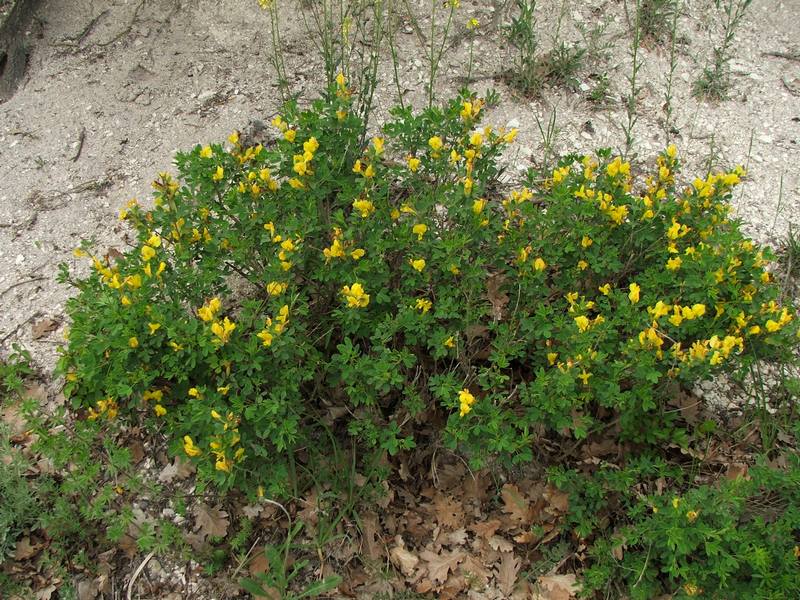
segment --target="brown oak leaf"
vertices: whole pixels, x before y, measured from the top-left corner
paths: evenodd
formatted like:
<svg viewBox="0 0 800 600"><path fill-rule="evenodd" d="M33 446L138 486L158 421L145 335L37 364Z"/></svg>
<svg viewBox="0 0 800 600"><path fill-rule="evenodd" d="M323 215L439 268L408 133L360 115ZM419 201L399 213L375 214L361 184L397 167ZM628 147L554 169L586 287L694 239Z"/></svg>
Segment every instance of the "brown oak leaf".
<svg viewBox="0 0 800 600"><path fill-rule="evenodd" d="M210 509L205 503L200 503L194 508L194 512L196 519L196 528L203 537L224 537L228 531L229 523L228 514L220 509L220 504Z"/></svg>
<svg viewBox="0 0 800 600"><path fill-rule="evenodd" d="M501 496L504 503L503 512L509 514L512 520L522 523L527 521L529 514L529 502L521 492L517 486L512 484L505 484L502 489Z"/></svg>
<svg viewBox="0 0 800 600"><path fill-rule="evenodd" d="M462 562L466 555L463 551L456 550L449 552L444 552L437 554L429 550L425 550L420 553L420 557L427 562L429 578L438 583L444 583L447 579L449 571L454 572L459 563Z"/></svg>
<svg viewBox="0 0 800 600"><path fill-rule="evenodd" d="M434 508L436 515L437 522L443 527L451 529L456 529L463 524L463 509L461 503L448 496L438 494L434 500Z"/></svg>
<svg viewBox="0 0 800 600"><path fill-rule="evenodd" d="M538 591L533 594L532 600L569 600L575 596L580 591L580 587L576 582L576 576L572 574L564 575L549 575L539 577L537 581L538 587Z"/></svg>
<svg viewBox="0 0 800 600"><path fill-rule="evenodd" d="M501 555L501 560L497 570L497 585L504 594L508 595L512 593L514 589L521 562L512 552L503 552Z"/></svg>

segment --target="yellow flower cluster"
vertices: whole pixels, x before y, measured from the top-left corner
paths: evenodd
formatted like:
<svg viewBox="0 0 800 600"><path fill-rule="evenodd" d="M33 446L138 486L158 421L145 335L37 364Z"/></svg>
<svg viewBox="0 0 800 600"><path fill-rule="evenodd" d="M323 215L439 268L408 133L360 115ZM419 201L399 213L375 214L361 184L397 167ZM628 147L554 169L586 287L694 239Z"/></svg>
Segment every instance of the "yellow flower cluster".
<svg viewBox="0 0 800 600"><path fill-rule="evenodd" d="M426 314L432 307L432 303L430 300L423 298L418 298L415 303L415 308L423 313L421 314Z"/></svg>
<svg viewBox="0 0 800 600"><path fill-rule="evenodd" d="M293 155L293 171L301 177L313 174L311 162L317 149L319 148L319 143L315 137L312 137L303 143L303 153Z"/></svg>
<svg viewBox="0 0 800 600"><path fill-rule="evenodd" d="M472 395L468 389L462 389L459 393L460 412L460 416L463 417L471 411L472 407L476 401L475 397Z"/></svg>
<svg viewBox="0 0 800 600"><path fill-rule="evenodd" d="M194 444L193 439L189 435L185 435L183 439L183 446L185 454L190 457L196 457L202 455L202 450Z"/></svg>
<svg viewBox="0 0 800 600"><path fill-rule="evenodd" d="M230 339L232 333L236 328L236 324L233 322L226 316L223 320L214 322L211 326L211 331L216 337L211 341L216 345L220 346L226 344Z"/></svg>
<svg viewBox="0 0 800 600"><path fill-rule="evenodd" d="M261 340L264 347L270 347L275 337L283 332L288 321L289 313L289 306L285 305L280 308L278 315L275 318L274 323L271 317L267 317L265 321L265 327L256 336Z"/></svg>
<svg viewBox="0 0 800 600"><path fill-rule="evenodd" d="M239 420L234 414L229 412L224 419L217 411L212 409L211 414L212 418L223 425L223 435L218 435L213 438L209 445L212 453L215 457L215 468L220 471L229 473L234 463L243 460L245 453L244 448L240 447L234 451L232 459L227 457L227 449L233 449L238 445L241 439L238 428Z"/></svg>
<svg viewBox="0 0 800 600"><path fill-rule="evenodd" d="M332 242L330 246L323 249L323 254L328 264L333 258L343 258L349 254L353 260L360 260L366 253L365 249L359 248L349 251L348 247L352 246L352 242L341 242L342 232L340 228L335 227L332 234Z"/></svg>
<svg viewBox="0 0 800 600"><path fill-rule="evenodd" d="M348 308L363 308L369 305L370 297L364 290L360 283L355 283L351 286L344 285L341 291L347 303Z"/></svg>
<svg viewBox="0 0 800 600"><path fill-rule="evenodd" d="M197 314L203 321L208 322L212 321L221 309L221 302L219 298L215 297L210 300L201 307L196 310Z"/></svg>
<svg viewBox="0 0 800 600"><path fill-rule="evenodd" d="M90 408L86 417L90 420L95 420L102 416L110 420L115 418L118 414L118 406L116 402L113 398L109 397L108 398L99 400L96 402L97 410Z"/></svg>

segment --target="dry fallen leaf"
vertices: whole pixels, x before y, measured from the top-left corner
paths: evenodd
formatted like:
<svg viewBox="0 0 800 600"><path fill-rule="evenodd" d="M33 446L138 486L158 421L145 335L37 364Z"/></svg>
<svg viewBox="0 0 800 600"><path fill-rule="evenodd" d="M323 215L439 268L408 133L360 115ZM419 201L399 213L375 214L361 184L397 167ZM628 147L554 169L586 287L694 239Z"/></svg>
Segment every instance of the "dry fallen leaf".
<svg viewBox="0 0 800 600"><path fill-rule="evenodd" d="M467 534L465 528L460 528L456 530L451 532L446 535L446 540L443 544L452 545L464 545L467 540Z"/></svg>
<svg viewBox="0 0 800 600"><path fill-rule="evenodd" d="M521 562L512 552L503 552L501 555L501 560L497 570L497 585L504 594L508 595L512 593L514 589Z"/></svg>
<svg viewBox="0 0 800 600"><path fill-rule="evenodd" d="M58 320L47 318L37 322L32 325L32 338L35 340L41 339L58 328L60 324Z"/></svg>
<svg viewBox="0 0 800 600"><path fill-rule="evenodd" d="M491 538L495 533L502 523L497 519L491 519L491 520L470 525L470 529L474 531L477 535L487 539Z"/></svg>
<svg viewBox="0 0 800 600"><path fill-rule="evenodd" d="M505 553L513 551L513 545L509 542L500 536L494 535L488 539L488 543L491 548L497 551Z"/></svg>
<svg viewBox="0 0 800 600"><path fill-rule="evenodd" d="M549 502L551 510L549 512L555 511L562 514L567 512L569 503L569 495L559 490L555 487L549 484L543 494L544 498Z"/></svg>
<svg viewBox="0 0 800 600"><path fill-rule="evenodd" d="M479 559L469 554L459 566L459 571L463 574L467 581L477 583L481 586L487 586L491 574Z"/></svg>
<svg viewBox="0 0 800 600"><path fill-rule="evenodd" d="M390 557L392 561L401 571L405 576L409 577L413 574L416 567L419 562L419 558L404 547L398 544L390 552Z"/></svg>
<svg viewBox="0 0 800 600"><path fill-rule="evenodd" d="M488 278L486 283L487 293L487 297L492 306L492 316L495 321L501 320L504 307L509 303L509 296L501 291L501 287L505 279L504 274L493 274Z"/></svg>
<svg viewBox="0 0 800 600"><path fill-rule="evenodd" d="M15 560L20 561L28 559L37 554L41 546L37 544L32 545L30 542L30 538L26 536L17 542L14 554Z"/></svg>
<svg viewBox="0 0 800 600"><path fill-rule="evenodd" d="M461 503L448 496L438 494L434 500L434 508L436 515L437 522L443 527L451 529L455 529L463 524L463 508Z"/></svg>
<svg viewBox="0 0 800 600"><path fill-rule="evenodd" d="M427 562L429 578L438 583L444 583L447 579L449 571L454 571L457 566L466 556L464 552L456 550L449 552L444 552L437 554L429 550L424 550L419 556Z"/></svg>
<svg viewBox="0 0 800 600"><path fill-rule="evenodd" d="M270 565L268 560L265 555L264 551L260 549L251 560L248 566L249 573L253 577L262 574L268 573L270 569Z"/></svg>
<svg viewBox="0 0 800 600"><path fill-rule="evenodd" d="M367 556L372 559L377 559L383 557L383 545L380 534L380 526L377 515L373 513L366 513L362 515L362 538L364 542Z"/></svg>
<svg viewBox="0 0 800 600"><path fill-rule="evenodd" d="M538 585L538 591L533 593L532 600L569 600L579 592L581 588L576 582L576 576L572 574L564 575L551 575L539 577L537 581Z"/></svg>
<svg viewBox="0 0 800 600"><path fill-rule="evenodd" d="M212 508L203 503L201 503L194 507L194 512L196 519L196 524L195 528L203 537L224 537L228 530L229 525L228 514L220 509L219 505Z"/></svg>
<svg viewBox="0 0 800 600"><path fill-rule="evenodd" d="M529 514L529 501L525 498L516 485L510 484L505 484L502 489L501 496L504 503L503 512L509 514L512 519L520 523L527 522Z"/></svg>

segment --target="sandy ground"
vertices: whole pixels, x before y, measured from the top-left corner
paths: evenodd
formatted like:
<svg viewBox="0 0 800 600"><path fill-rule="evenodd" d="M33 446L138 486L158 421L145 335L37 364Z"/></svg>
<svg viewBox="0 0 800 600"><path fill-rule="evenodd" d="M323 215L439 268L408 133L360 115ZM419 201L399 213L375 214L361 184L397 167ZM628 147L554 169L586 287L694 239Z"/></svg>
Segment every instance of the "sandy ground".
<svg viewBox="0 0 800 600"><path fill-rule="evenodd" d="M40 368L52 368L63 331L57 330L33 341L32 325L50 317L65 326L63 311L70 289L54 282L59 262L85 269L70 253L85 237L96 240L101 251L125 248L128 230L116 220L118 211L133 197L148 201L152 178L170 167L174 151L221 139L257 118L268 122L278 107L276 82L268 61L269 35L267 15L256 8L256 0L41 0L27 33L33 49L27 73L15 95L0 107L0 337L5 350L16 340L31 349ZM679 64L675 76L676 142L688 164L685 175L703 174L709 159L719 165L748 164L752 176L736 200L736 210L757 240L775 245L791 224L800 222L800 61L767 54L797 52L800 0L755 0L736 40L731 99L718 104L692 99L689 88L710 55L710 42L720 38L719 21L711 0L688 0L679 23ZM511 158L521 171L541 156L542 141L535 120L545 121L555 112L560 131L555 141L558 151L590 151L601 146L621 147L624 116L622 101L629 64L625 15L620 2L595 0L570 6L561 35L579 41L576 24L591 28L605 22L606 55L582 68L574 91L554 87L535 100L525 98L496 78L509 63L509 50L496 30L480 29L474 45L475 90L497 89L501 102L488 113L487 122L520 126L518 154ZM665 48L649 43L641 50L644 61L636 150L642 159L652 157L666 142L659 123L669 56ZM288 9L283 12L287 67L293 89L313 95L324 75L302 22ZM469 43L463 25L472 15L488 26L494 13L490 2L462 2L437 87L442 98L455 91L465 73ZM426 71L417 37L407 21L400 28L401 64L399 70L407 101L420 107ZM380 66L382 85L376 97L378 113L384 115L396 99L389 61ZM604 71L610 80L609 105L599 109L587 100L585 92ZM540 28L546 48L559 2L542 2ZM411 0L410 5L422 14L428 1Z"/></svg>

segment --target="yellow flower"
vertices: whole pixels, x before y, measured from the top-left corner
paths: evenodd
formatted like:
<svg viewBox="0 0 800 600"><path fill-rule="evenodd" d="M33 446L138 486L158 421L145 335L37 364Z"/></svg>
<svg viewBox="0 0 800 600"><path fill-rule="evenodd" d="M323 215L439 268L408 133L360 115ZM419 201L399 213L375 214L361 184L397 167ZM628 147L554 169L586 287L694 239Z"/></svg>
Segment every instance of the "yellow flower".
<svg viewBox="0 0 800 600"><path fill-rule="evenodd" d="M667 261L666 265L666 269L669 270L674 271L680 268L682 264L682 259L678 256L671 258Z"/></svg>
<svg viewBox="0 0 800 600"><path fill-rule="evenodd" d="M284 139L292 143L295 141L296 137L296 130L292 129L287 129L284 133Z"/></svg>
<svg viewBox="0 0 800 600"><path fill-rule="evenodd" d="M631 283L629 287L629 292L628 296L631 302L635 304L639 301L640 295L640 287L635 283Z"/></svg>
<svg viewBox="0 0 800 600"><path fill-rule="evenodd" d="M692 583L685 583L683 588L687 596L699 596L702 592L702 588L699 588L696 584Z"/></svg>
<svg viewBox="0 0 800 600"><path fill-rule="evenodd" d="M137 337L133 336L134 337L130 337L128 341L128 345L132 348L136 349L139 345L139 341L138 341Z"/></svg>
<svg viewBox="0 0 800 600"><path fill-rule="evenodd" d="M207 145L201 149L200 156L200 157L205 158L211 158L213 155L213 151L211 147Z"/></svg>
<svg viewBox="0 0 800 600"><path fill-rule="evenodd" d="M580 270L584 270L588 268L589 264L584 260L580 260L577 264L577 265Z"/></svg>
<svg viewBox="0 0 800 600"><path fill-rule="evenodd" d="M160 390L155 390L151 391L149 390L144 393L142 397L143 401L155 400L156 402L160 402L163 398L163 392Z"/></svg>
<svg viewBox="0 0 800 600"><path fill-rule="evenodd" d="M689 522L689 523L693 523L698 517L699 516L699 512L694 510L691 510L686 513L686 517Z"/></svg>
<svg viewBox="0 0 800 600"><path fill-rule="evenodd" d="M149 330L149 332L151 335L155 333L161 326L161 324L157 323L150 323L148 324Z"/></svg>
<svg viewBox="0 0 800 600"><path fill-rule="evenodd" d="M765 325L768 332L773 333L778 331L781 327L779 323L771 319L767 320L767 321Z"/></svg>
<svg viewBox="0 0 800 600"><path fill-rule="evenodd" d="M223 321L212 324L211 329L212 333L218 338L214 342L221 344L224 344L228 342L232 333L236 329L236 324L233 322L226 316Z"/></svg>
<svg viewBox="0 0 800 600"><path fill-rule="evenodd" d="M432 302L427 299L421 298L416 300L415 306L417 310L420 310L425 315L432 307Z"/></svg>
<svg viewBox="0 0 800 600"><path fill-rule="evenodd" d="M323 254L328 262L333 258L339 258L344 256L345 254L344 248L339 239L335 238L332 243L330 247L323 249Z"/></svg>
<svg viewBox="0 0 800 600"><path fill-rule="evenodd" d="M425 259L421 258L419 259L410 259L409 261L411 265L416 271L421 272L423 271L426 265Z"/></svg>
<svg viewBox="0 0 800 600"><path fill-rule="evenodd" d="M487 203L486 199L480 198L481 199L476 199L473 203L472 209L473 213L477 215L481 213L484 209Z"/></svg>
<svg viewBox="0 0 800 600"><path fill-rule="evenodd" d="M471 31L479 27L479 23L477 19L476 18L472 18L466 23L466 28Z"/></svg>
<svg viewBox="0 0 800 600"><path fill-rule="evenodd" d="M169 344L172 349L176 352L183 350L183 346L173 341L170 341Z"/></svg>
<svg viewBox="0 0 800 600"><path fill-rule="evenodd" d="M373 178L375 174L375 171L372 164L371 164L367 166L367 167L364 171L363 176L366 178Z"/></svg>
<svg viewBox="0 0 800 600"><path fill-rule="evenodd" d="M196 398L200 398L200 392L198 388L194 387L193 387L188 390L188 396Z"/></svg>
<svg viewBox="0 0 800 600"><path fill-rule="evenodd" d="M438 136L434 136L429 139L428 143L431 149L438 152L442 149L443 143L442 139Z"/></svg>
<svg viewBox="0 0 800 600"><path fill-rule="evenodd" d="M554 365L559 354L555 352L551 352L547 354L548 365L549 364L550 366Z"/></svg>
<svg viewBox="0 0 800 600"><path fill-rule="evenodd" d="M234 131L229 135L228 140L231 144L237 145L239 142L239 135L238 131Z"/></svg>
<svg viewBox="0 0 800 600"><path fill-rule="evenodd" d="M611 291L611 287L610 283L607 283L603 285L598 287L598 289L602 294L607 296L609 295Z"/></svg>
<svg viewBox="0 0 800 600"><path fill-rule="evenodd" d="M154 412L157 417L161 417L165 415L168 411L160 404L156 404L154 407Z"/></svg>
<svg viewBox="0 0 800 600"><path fill-rule="evenodd" d="M451 348L455 347L455 341L453 336L449 336L443 343L443 345L447 348Z"/></svg>
<svg viewBox="0 0 800 600"><path fill-rule="evenodd" d="M193 457L200 456L202 452L194 443L192 439L189 435L185 435L183 439L184 445L183 443L184 450L187 456Z"/></svg>
<svg viewBox="0 0 800 600"><path fill-rule="evenodd" d="M593 375L592 374L585 371L585 368L578 376L578 378L582 380L584 385L588 385L589 378Z"/></svg>
<svg viewBox="0 0 800 600"><path fill-rule="evenodd" d="M298 179L293 177L293 178L289 179L289 185L294 189L302 189L306 186Z"/></svg>
<svg viewBox="0 0 800 600"><path fill-rule="evenodd" d="M589 328L590 320L585 316L582 315L574 318L574 320L580 332L585 332Z"/></svg>
<svg viewBox="0 0 800 600"><path fill-rule="evenodd" d="M677 509L679 506L681 501L680 498L675 497L675 498L672 499L672 504L673 508Z"/></svg>
<svg viewBox="0 0 800 600"><path fill-rule="evenodd" d="M351 256L354 260L358 260L362 258L365 254L366 253L364 249L359 248L351 252Z"/></svg>
<svg viewBox="0 0 800 600"><path fill-rule="evenodd" d="M544 260L540 257L537 257L533 262L533 268L537 271L542 271L546 268L546 264Z"/></svg>
<svg viewBox="0 0 800 600"><path fill-rule="evenodd" d="M156 254L156 252L151 246L146 245L141 247L141 258L146 262L150 261Z"/></svg>
<svg viewBox="0 0 800 600"><path fill-rule="evenodd" d="M365 307L369 304L370 296L364 290L360 283L355 283L351 286L344 285L341 291L347 301L348 308L361 308Z"/></svg>
<svg viewBox="0 0 800 600"><path fill-rule="evenodd" d="M418 240L422 240L424 235L427 231L427 225L421 223L413 225L412 232L418 236Z"/></svg>
<svg viewBox="0 0 800 600"><path fill-rule="evenodd" d="M582 238L581 242L581 246L584 248L588 248L589 247L593 244L593 240L589 237L584 235Z"/></svg>
<svg viewBox="0 0 800 600"><path fill-rule="evenodd" d="M207 322L212 320L216 314L221 308L221 303L220 299L215 297L202 307L197 310L197 314L202 320Z"/></svg>
<svg viewBox="0 0 800 600"><path fill-rule="evenodd" d="M225 457L224 452L217 457L215 464L215 469L226 472L230 472L231 462Z"/></svg>
<svg viewBox="0 0 800 600"><path fill-rule="evenodd" d="M504 142L509 143L509 144L513 142L516 137L518 133L518 129L513 127L510 131L505 134L503 138Z"/></svg>
<svg viewBox="0 0 800 600"><path fill-rule="evenodd" d="M476 401L475 397L470 393L468 389L462 389L459 393L460 412L460 416L463 417L470 412L472 407Z"/></svg>
<svg viewBox="0 0 800 600"><path fill-rule="evenodd" d="M483 137L480 133L476 132L470 136L470 144L475 147L479 147L482 145L483 141Z"/></svg>
<svg viewBox="0 0 800 600"><path fill-rule="evenodd" d="M416 158L410 156L406 159L408 167L411 172L415 172L419 169L420 163L420 159Z"/></svg>
<svg viewBox="0 0 800 600"><path fill-rule="evenodd" d="M224 175L224 170L222 166L217 166L216 170L212 176L212 180L215 181L219 181L223 179Z"/></svg>
<svg viewBox="0 0 800 600"><path fill-rule="evenodd" d="M353 208L359 213L362 218L366 218L370 216L375 210L375 206L370 200L366 199L357 199L352 204Z"/></svg>
<svg viewBox="0 0 800 600"><path fill-rule="evenodd" d="M376 154L381 154L384 150L384 139L380 137L373 137L372 140L374 150Z"/></svg>
<svg viewBox="0 0 800 600"><path fill-rule="evenodd" d="M264 347L269 347L273 340L273 335L268 329L264 329L256 335L261 340Z"/></svg>
<svg viewBox="0 0 800 600"><path fill-rule="evenodd" d="M271 281L271 282L267 284L266 289L267 293L272 296L276 296L280 295L287 289L288 285L286 282Z"/></svg>

